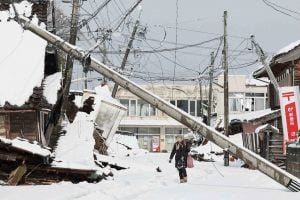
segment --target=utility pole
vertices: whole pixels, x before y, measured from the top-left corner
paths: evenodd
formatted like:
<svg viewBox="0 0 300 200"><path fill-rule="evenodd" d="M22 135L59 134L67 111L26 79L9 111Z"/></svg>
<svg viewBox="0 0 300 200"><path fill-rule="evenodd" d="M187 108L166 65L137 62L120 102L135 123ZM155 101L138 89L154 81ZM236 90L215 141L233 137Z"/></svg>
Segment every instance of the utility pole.
<svg viewBox="0 0 300 200"><path fill-rule="evenodd" d="M200 116L203 117L203 104L202 106L203 101L203 97L202 86L202 82L201 77L199 77L199 81L200 95L200 106L199 104L200 108Z"/></svg>
<svg viewBox="0 0 300 200"><path fill-rule="evenodd" d="M254 35L251 35L251 41L252 43L255 48L256 52L260 59L260 60L264 67L270 79L270 80L274 87L277 93L279 94L279 86L277 81L269 65L267 64L266 59L267 57L264 52L260 46L255 40L255 39Z"/></svg>
<svg viewBox="0 0 300 200"><path fill-rule="evenodd" d="M139 20L137 20L133 29L133 31L130 38L129 43L128 43L126 51L121 64L121 70L124 70L125 68L126 63L130 52L133 45L133 40L134 42L135 37L139 24ZM115 97L118 89L118 85L119 84L115 83L112 93L112 97Z"/></svg>
<svg viewBox="0 0 300 200"><path fill-rule="evenodd" d="M207 127L204 123L197 120L189 114L177 108L168 102L146 90L137 84L118 73L102 63L91 57L91 61L86 64L97 72L117 83L121 86L127 89L127 90L155 107L192 130L197 132L223 149L227 149L231 153L250 165L259 170L263 173L292 191L300 191L300 179L282 169L258 155L242 146L238 145L231 141L225 136L219 132L211 128ZM70 44L57 36L50 33L46 30L34 24L27 18L20 15L18 20L25 29L32 32L38 36L46 40L60 49L67 53L69 53L77 60L81 61L86 58L86 54L73 45Z"/></svg>
<svg viewBox="0 0 300 200"><path fill-rule="evenodd" d="M223 38L224 43L223 56L224 76L224 133L228 138L229 134L229 129L228 131L229 125L229 96L228 77L228 49L227 30L227 20L228 16L227 15L227 11L224 11L224 40ZM224 166L229 166L229 154L227 150L225 150L224 155Z"/></svg>
<svg viewBox="0 0 300 200"><path fill-rule="evenodd" d="M211 124L211 118L212 102L212 89L213 79L214 63L214 52L211 52L211 59L209 75L209 91L208 108L207 121L207 125L210 126Z"/></svg>
<svg viewBox="0 0 300 200"><path fill-rule="evenodd" d="M63 100L61 108L60 118L60 122L63 118L63 116L66 110L66 107L68 99L71 82L73 69L73 60L72 55L68 54L66 63L65 68L63 84L62 98ZM70 30L70 34L69 43L73 45L77 44L76 43L78 27L79 15L80 8L80 4L79 0L73 0L72 10L71 25Z"/></svg>

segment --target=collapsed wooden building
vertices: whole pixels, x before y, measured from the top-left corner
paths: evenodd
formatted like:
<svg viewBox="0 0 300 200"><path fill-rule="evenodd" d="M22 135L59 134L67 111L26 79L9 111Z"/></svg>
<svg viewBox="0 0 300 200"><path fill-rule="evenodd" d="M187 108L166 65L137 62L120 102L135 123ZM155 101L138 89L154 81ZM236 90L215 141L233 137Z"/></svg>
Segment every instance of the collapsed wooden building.
<svg viewBox="0 0 300 200"><path fill-rule="evenodd" d="M58 67L56 53L55 51L48 51L48 46L47 42L36 37L21 27L16 21L9 19L0 21L0 25L3 35L7 34L16 33L16 37L20 37L20 42L14 47L12 42L18 38L8 37L3 41L7 42L6 48L13 48L10 54L1 62L0 73L0 178L12 186L21 183L31 184L35 183L42 184L47 184L52 182L67 181L77 182L82 181L98 181L102 179L102 175L96 174L97 170L93 169L80 169L54 166L51 164L53 160L52 150L48 146L53 147L57 139L57 134L51 134L58 131L53 129L58 125L58 121L61 107L62 77L62 73ZM26 10L31 8L30 19L37 21L37 25L44 26L41 22L47 25L47 15L50 4L49 0L31 0L27 1L13 1L20 4L16 6L23 6ZM9 4L12 1L0 1L0 13L3 19L8 16L9 12L14 12ZM27 50L30 44L30 51ZM25 53L27 56L20 56Z"/></svg>

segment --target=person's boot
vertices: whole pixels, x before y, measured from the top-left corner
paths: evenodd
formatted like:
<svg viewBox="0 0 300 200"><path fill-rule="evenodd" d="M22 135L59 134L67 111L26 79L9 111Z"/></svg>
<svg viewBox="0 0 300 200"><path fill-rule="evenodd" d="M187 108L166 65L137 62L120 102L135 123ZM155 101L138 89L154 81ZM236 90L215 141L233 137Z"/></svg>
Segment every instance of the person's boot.
<svg viewBox="0 0 300 200"><path fill-rule="evenodd" d="M185 184L187 181L187 177L184 177L183 180Z"/></svg>
<svg viewBox="0 0 300 200"><path fill-rule="evenodd" d="M184 183L184 178L182 178L181 180L180 178L180 183Z"/></svg>

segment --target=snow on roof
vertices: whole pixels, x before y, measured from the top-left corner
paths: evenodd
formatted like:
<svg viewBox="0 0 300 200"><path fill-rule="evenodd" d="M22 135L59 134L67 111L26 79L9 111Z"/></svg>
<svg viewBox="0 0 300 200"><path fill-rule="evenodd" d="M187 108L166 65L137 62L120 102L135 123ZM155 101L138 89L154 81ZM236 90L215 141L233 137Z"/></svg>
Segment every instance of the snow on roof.
<svg viewBox="0 0 300 200"><path fill-rule="evenodd" d="M291 143L293 144L289 144L288 147L296 148L300 148L300 143Z"/></svg>
<svg viewBox="0 0 300 200"><path fill-rule="evenodd" d="M33 88L36 86L40 86L44 75L44 59L47 42L34 34L27 30L23 30L19 24L13 20L8 20L12 15L13 12L1 11L0 14L0 77L0 106L5 104L6 101L13 105L21 106L25 103L33 92ZM24 1L15 5L20 14L25 14L27 17L31 15L31 3ZM38 20L35 15L31 21L38 26ZM44 24L39 25L44 28Z"/></svg>
<svg viewBox="0 0 300 200"><path fill-rule="evenodd" d="M257 79L249 78L250 79L246 79L246 85L251 86L268 86L268 83L265 82L269 82L270 81L266 78L261 79L264 81L261 81Z"/></svg>
<svg viewBox="0 0 300 200"><path fill-rule="evenodd" d="M300 46L300 40L296 40L298 41L295 41L284 47L277 52L275 56L286 53L294 49L298 46Z"/></svg>
<svg viewBox="0 0 300 200"><path fill-rule="evenodd" d="M250 112L236 113L232 114L234 113L229 114L229 122L234 119L238 119L242 121L246 120L247 121L256 119L264 116L270 114L277 112L279 111L277 110L266 109L264 110L254 111ZM219 127L223 127L224 126L223 119L221 123L219 126Z"/></svg>
<svg viewBox="0 0 300 200"><path fill-rule="evenodd" d="M57 100L57 93L58 91L61 87L61 80L62 76L61 72L57 72L57 73L51 75L47 77L46 78L44 82L44 93L43 93L47 101L51 104L55 104Z"/></svg>
<svg viewBox="0 0 300 200"><path fill-rule="evenodd" d="M55 161L51 164L54 166L64 168L85 169L89 169L96 170L100 168L94 163L93 151L95 142L93 136L94 126L93 122L88 114L82 112L78 112L73 123L67 123L63 130L67 131L65 135L60 136L55 151L54 151L56 156Z"/></svg>
<svg viewBox="0 0 300 200"><path fill-rule="evenodd" d="M17 148L22 150L33 154L42 156L46 157L51 155L51 154L50 150L45 147L43 147L36 142L36 141L32 143L25 139L20 138L16 138L12 140L1 137L0 138L0 143L4 143L12 146L13 147Z"/></svg>
<svg viewBox="0 0 300 200"><path fill-rule="evenodd" d="M269 124L265 124L263 125L262 125L258 127L255 129L255 133L257 134L264 130L268 128L273 129L277 134L279 131L279 129Z"/></svg>

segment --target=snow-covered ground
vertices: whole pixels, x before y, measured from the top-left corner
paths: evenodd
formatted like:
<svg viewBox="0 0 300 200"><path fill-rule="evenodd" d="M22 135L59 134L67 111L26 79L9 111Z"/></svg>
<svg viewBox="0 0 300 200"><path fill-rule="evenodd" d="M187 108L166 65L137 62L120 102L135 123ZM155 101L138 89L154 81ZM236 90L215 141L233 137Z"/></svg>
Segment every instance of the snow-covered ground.
<svg viewBox="0 0 300 200"><path fill-rule="evenodd" d="M179 184L178 175L173 163L168 163L169 154L157 153L148 153L144 154L132 155L128 157L121 156L117 157L130 165L130 169L118 171L113 171L114 177L109 177L108 179L96 184L86 183L73 184L68 182L64 182L47 186L16 186L18 187L4 186L0 187L1 199L8 200L28 199L59 200L70 200L74 199L89 200L101 199L110 200L126 199L130 200L137 199L142 200L165 199L172 200L227 199L241 199L245 200L262 199L268 199L277 200L281 199L298 200L300 196L300 193L293 193L258 171L240 168L240 161L231 162L229 167L223 167L222 156L214 158L218 161L214 163L208 162L200 162L194 161L195 167L188 170L188 184ZM159 166L162 171L161 174L155 170ZM208 147L203 147L203 151L211 146L208 143Z"/></svg>

